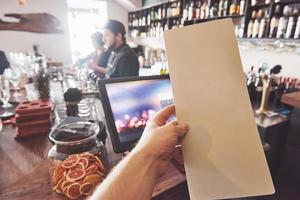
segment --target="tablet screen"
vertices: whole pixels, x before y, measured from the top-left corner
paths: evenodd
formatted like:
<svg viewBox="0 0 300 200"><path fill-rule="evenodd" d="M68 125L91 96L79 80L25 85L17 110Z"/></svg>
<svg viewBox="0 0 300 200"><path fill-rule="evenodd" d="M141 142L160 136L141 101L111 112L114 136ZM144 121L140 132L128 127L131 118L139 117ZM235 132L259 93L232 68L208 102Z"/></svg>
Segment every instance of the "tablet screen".
<svg viewBox="0 0 300 200"><path fill-rule="evenodd" d="M160 110L164 107L173 103L173 98L170 81L169 79L155 79L151 80L139 80L120 82L113 83L109 83L105 85L114 120L117 132L119 136L120 142L127 142L138 139L141 135L145 127L147 121L152 117Z"/></svg>

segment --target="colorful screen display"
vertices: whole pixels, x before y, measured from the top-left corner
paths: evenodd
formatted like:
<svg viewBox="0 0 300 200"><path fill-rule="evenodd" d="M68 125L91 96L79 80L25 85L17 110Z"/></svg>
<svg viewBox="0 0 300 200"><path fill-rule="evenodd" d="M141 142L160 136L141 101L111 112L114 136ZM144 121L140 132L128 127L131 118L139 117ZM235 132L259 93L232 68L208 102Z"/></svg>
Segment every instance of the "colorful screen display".
<svg viewBox="0 0 300 200"><path fill-rule="evenodd" d="M164 107L173 103L173 98L170 81L169 79L157 79L153 80L141 80L125 82L114 83L106 84L106 89L115 122L116 129L119 134L120 142L124 142L132 140L140 137L146 125L146 122L152 117L160 110Z"/></svg>

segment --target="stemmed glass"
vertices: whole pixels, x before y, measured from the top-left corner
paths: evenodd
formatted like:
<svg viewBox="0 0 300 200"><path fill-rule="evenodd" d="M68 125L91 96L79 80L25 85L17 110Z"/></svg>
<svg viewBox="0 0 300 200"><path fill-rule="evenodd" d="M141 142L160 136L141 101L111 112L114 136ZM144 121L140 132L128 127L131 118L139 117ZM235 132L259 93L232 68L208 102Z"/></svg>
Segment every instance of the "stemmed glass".
<svg viewBox="0 0 300 200"><path fill-rule="evenodd" d="M0 93L1 100L3 103L2 107L4 108L4 112L0 115L2 117L8 117L13 115L13 113L9 111L7 111L7 108L13 107L12 106L9 102L8 104L10 97L10 93L9 84L8 80L3 79L3 77L0 78L2 78L1 82L1 86Z"/></svg>
<svg viewBox="0 0 300 200"><path fill-rule="evenodd" d="M22 75L22 74L21 70L17 67L12 67L7 69L6 69L4 73L5 78L13 85L14 94L12 94L16 97L23 95L19 92L18 92L20 88L19 89L19 85Z"/></svg>

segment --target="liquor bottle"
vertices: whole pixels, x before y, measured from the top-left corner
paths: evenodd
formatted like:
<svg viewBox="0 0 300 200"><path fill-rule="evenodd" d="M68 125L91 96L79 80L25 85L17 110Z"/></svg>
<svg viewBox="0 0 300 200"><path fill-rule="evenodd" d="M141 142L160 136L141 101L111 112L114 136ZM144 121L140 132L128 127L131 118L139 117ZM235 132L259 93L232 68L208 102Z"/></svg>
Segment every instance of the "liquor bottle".
<svg viewBox="0 0 300 200"><path fill-rule="evenodd" d="M223 12L224 0L220 0L218 7L218 15L219 17L223 15Z"/></svg>
<svg viewBox="0 0 300 200"><path fill-rule="evenodd" d="M264 37L266 31L267 23L268 25L269 14L268 9L264 15L264 11L262 14L263 14L262 18L260 22L259 32L258 34L258 38L260 38Z"/></svg>
<svg viewBox="0 0 300 200"><path fill-rule="evenodd" d="M164 31L170 30L169 29L169 27L168 20L167 20L164 26Z"/></svg>
<svg viewBox="0 0 300 200"><path fill-rule="evenodd" d="M216 2L212 7L211 5L210 12L210 17L217 17L218 15L218 5Z"/></svg>
<svg viewBox="0 0 300 200"><path fill-rule="evenodd" d="M159 21L162 17L161 12L161 6L159 6L157 12L157 18Z"/></svg>
<svg viewBox="0 0 300 200"><path fill-rule="evenodd" d="M194 2L192 1L191 0L190 5L188 11L188 20L192 20L193 19L194 7Z"/></svg>
<svg viewBox="0 0 300 200"><path fill-rule="evenodd" d="M278 28L279 21L280 15L280 6L278 5L277 4L274 15L271 20L270 27L269 37L271 38L276 37L276 35Z"/></svg>
<svg viewBox="0 0 300 200"><path fill-rule="evenodd" d="M151 21L151 17L150 13L151 13L148 9L147 20L147 25L150 25Z"/></svg>
<svg viewBox="0 0 300 200"><path fill-rule="evenodd" d="M209 18L210 16L210 10L211 4L211 0L208 0L208 2L205 8L205 18Z"/></svg>
<svg viewBox="0 0 300 200"><path fill-rule="evenodd" d="M280 18L279 21L278 30L276 36L276 38L283 38L285 35L287 28L288 21L288 17L290 12L290 8L287 6L285 6L283 10L283 14Z"/></svg>
<svg viewBox="0 0 300 200"><path fill-rule="evenodd" d="M300 38L300 17L299 15L297 22L294 35L294 39L296 39Z"/></svg>
<svg viewBox="0 0 300 200"><path fill-rule="evenodd" d="M242 15L244 14L245 10L245 0L241 0L240 3L240 7L239 14Z"/></svg>
<svg viewBox="0 0 300 200"><path fill-rule="evenodd" d="M295 31L297 18L298 16L298 10L299 9L295 8L294 7L292 15L289 18L288 22L287 29L286 33L285 38L292 38Z"/></svg>
<svg viewBox="0 0 300 200"><path fill-rule="evenodd" d="M180 14L181 7L181 3L179 0L176 7L176 12L175 13L176 15L174 16L179 16Z"/></svg>
<svg viewBox="0 0 300 200"><path fill-rule="evenodd" d="M256 11L254 11L256 10L252 11L252 15L250 21L248 23L247 32L247 36L248 38L252 37L253 29L253 20L255 19L256 15Z"/></svg>
<svg viewBox="0 0 300 200"><path fill-rule="evenodd" d="M258 12L254 21L253 27L252 38L256 38L258 36L260 25L260 19L262 15L262 11L261 8Z"/></svg>
<svg viewBox="0 0 300 200"><path fill-rule="evenodd" d="M166 6L164 3L161 10L161 17L162 19L166 18Z"/></svg>
<svg viewBox="0 0 300 200"><path fill-rule="evenodd" d="M233 0L230 6L229 13L230 15L234 15L236 12L237 5L236 0Z"/></svg>
<svg viewBox="0 0 300 200"><path fill-rule="evenodd" d="M262 70L263 69L259 68L257 77L256 78L255 84L256 92L255 91L256 95L255 93L256 99L256 105L259 105L261 101L263 88L263 84L262 80L261 76L262 78L262 74L261 72Z"/></svg>
<svg viewBox="0 0 300 200"><path fill-rule="evenodd" d="M133 15L129 14L128 25L130 29L132 26L132 16Z"/></svg>
<svg viewBox="0 0 300 200"><path fill-rule="evenodd" d="M200 19L205 19L206 14L205 11L207 3L205 1L201 7L200 12Z"/></svg>
<svg viewBox="0 0 300 200"><path fill-rule="evenodd" d="M226 16L227 14L228 4L228 0L224 0L223 8L223 12L222 16Z"/></svg>
<svg viewBox="0 0 300 200"><path fill-rule="evenodd" d="M175 2L171 4L172 10L171 15L172 17L176 16L176 13L177 3Z"/></svg>
<svg viewBox="0 0 300 200"><path fill-rule="evenodd" d="M196 11L194 12L196 12L195 17L196 19L200 19L200 13L201 5L201 1L197 1Z"/></svg>
<svg viewBox="0 0 300 200"><path fill-rule="evenodd" d="M236 0L236 7L235 14L239 14L240 12L240 0Z"/></svg>
<svg viewBox="0 0 300 200"><path fill-rule="evenodd" d="M167 11L167 16L168 18L172 16L172 10L171 5L169 5Z"/></svg>
<svg viewBox="0 0 300 200"><path fill-rule="evenodd" d="M188 12L189 8L188 4L186 4L184 10L183 11L183 15L182 20L183 22L187 20L188 18Z"/></svg>
<svg viewBox="0 0 300 200"><path fill-rule="evenodd" d="M257 4L257 0L251 0L251 6L253 6Z"/></svg>

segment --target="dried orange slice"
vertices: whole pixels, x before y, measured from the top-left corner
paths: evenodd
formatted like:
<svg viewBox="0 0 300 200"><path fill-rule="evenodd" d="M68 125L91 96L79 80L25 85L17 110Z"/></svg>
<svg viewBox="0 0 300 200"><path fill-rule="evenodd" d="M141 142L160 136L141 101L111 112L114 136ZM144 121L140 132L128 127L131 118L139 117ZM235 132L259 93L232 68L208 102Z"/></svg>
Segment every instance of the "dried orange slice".
<svg viewBox="0 0 300 200"><path fill-rule="evenodd" d="M98 166L96 164L92 163L86 170L86 174L88 175L93 174L97 171Z"/></svg>
<svg viewBox="0 0 300 200"><path fill-rule="evenodd" d="M77 170L73 170L68 173L66 177L68 179L66 180L72 181L76 181L84 177L85 177L86 173L84 170L80 169L75 169Z"/></svg>
<svg viewBox="0 0 300 200"><path fill-rule="evenodd" d="M95 184L95 185L99 183L103 180L103 177L97 174L93 174L86 176L84 179L84 183L90 182L91 183Z"/></svg>
<svg viewBox="0 0 300 200"><path fill-rule="evenodd" d="M62 193L62 190L61 185L63 181L63 179L62 179L57 183L58 184L54 186L53 189L55 191L60 194Z"/></svg>
<svg viewBox="0 0 300 200"><path fill-rule="evenodd" d="M61 184L62 191L64 192L65 189L69 186L75 182L71 181L65 180L67 181L63 181Z"/></svg>
<svg viewBox="0 0 300 200"><path fill-rule="evenodd" d="M64 174L65 169L60 165L57 165L54 170L53 172L52 179L53 184L56 185L63 176Z"/></svg>
<svg viewBox="0 0 300 200"><path fill-rule="evenodd" d="M87 195L91 195L94 189L94 184L89 182L87 182L83 184L80 186L80 193L89 196Z"/></svg>
<svg viewBox="0 0 300 200"><path fill-rule="evenodd" d="M67 187L66 194L67 197L71 199L76 199L81 196L80 189L79 191L80 187L80 184L78 183L75 183L71 184L71 185Z"/></svg>
<svg viewBox="0 0 300 200"><path fill-rule="evenodd" d="M84 168L84 169L88 167L89 163L89 160L88 159L83 157L83 158L80 159L79 163L82 164L83 164Z"/></svg>
<svg viewBox="0 0 300 200"><path fill-rule="evenodd" d="M96 164L100 169L103 173L105 173L105 169L103 165L101 160L96 156L95 155L96 160L95 164L96 162Z"/></svg>
<svg viewBox="0 0 300 200"><path fill-rule="evenodd" d="M83 164L79 162L75 167L71 168L70 167L70 171L73 171L79 169L84 169L84 165Z"/></svg>
<svg viewBox="0 0 300 200"><path fill-rule="evenodd" d="M97 174L103 177L105 177L105 174L103 173L99 170L97 170L96 173Z"/></svg>
<svg viewBox="0 0 300 200"><path fill-rule="evenodd" d="M63 167L69 169L67 168L71 168L75 166L79 163L80 158L79 158L78 154L73 154L75 155L70 155L67 159L62 162L62 165Z"/></svg>

